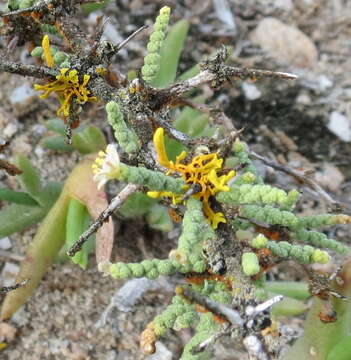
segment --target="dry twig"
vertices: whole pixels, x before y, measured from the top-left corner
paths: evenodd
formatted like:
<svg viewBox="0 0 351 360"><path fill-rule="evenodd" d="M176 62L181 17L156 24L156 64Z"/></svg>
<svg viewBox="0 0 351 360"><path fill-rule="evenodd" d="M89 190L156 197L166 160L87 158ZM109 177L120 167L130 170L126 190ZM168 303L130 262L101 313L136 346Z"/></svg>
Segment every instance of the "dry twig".
<svg viewBox="0 0 351 360"><path fill-rule="evenodd" d="M28 281L28 279L26 279L16 284L11 286L1 287L0 290L0 294L5 294L11 291L18 289L20 287L25 286Z"/></svg>
<svg viewBox="0 0 351 360"><path fill-rule="evenodd" d="M79 251L80 251L83 245L93 233L97 231L103 224L113 213L116 210L125 202L130 195L139 189L139 185L129 184L122 190L121 190L119 194L113 198L108 206L99 216L89 227L79 238L72 246L68 251L67 255L72 257Z"/></svg>

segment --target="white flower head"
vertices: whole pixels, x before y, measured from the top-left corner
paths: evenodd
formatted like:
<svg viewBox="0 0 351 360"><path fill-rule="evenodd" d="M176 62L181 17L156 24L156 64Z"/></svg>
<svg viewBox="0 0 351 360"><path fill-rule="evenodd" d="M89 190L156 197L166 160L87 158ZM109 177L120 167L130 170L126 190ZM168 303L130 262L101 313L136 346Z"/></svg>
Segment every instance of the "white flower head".
<svg viewBox="0 0 351 360"><path fill-rule="evenodd" d="M118 177L120 165L120 159L115 145L109 144L105 151L100 151L97 158L92 166L94 175L93 179L97 184L98 189L100 189L105 185L107 181Z"/></svg>

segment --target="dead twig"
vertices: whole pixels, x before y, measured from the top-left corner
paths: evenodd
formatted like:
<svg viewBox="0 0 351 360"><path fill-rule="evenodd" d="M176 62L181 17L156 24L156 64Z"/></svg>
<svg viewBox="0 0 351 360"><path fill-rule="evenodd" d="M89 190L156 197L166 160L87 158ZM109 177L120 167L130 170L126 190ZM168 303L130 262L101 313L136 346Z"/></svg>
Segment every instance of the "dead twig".
<svg viewBox="0 0 351 360"><path fill-rule="evenodd" d="M220 69L220 71L215 72L209 69L202 71L197 75L191 78L179 83L174 84L168 88L161 90L165 92L169 92L170 95L178 97L187 92L204 84L218 81L218 79L224 77L226 80L232 77L236 77L241 79L264 78L274 78L294 80L297 79L297 76L293 74L282 72L276 72L267 70L251 69L247 69L228 66L223 64Z"/></svg>
<svg viewBox="0 0 351 360"><path fill-rule="evenodd" d="M181 287L182 292L181 292L184 297L187 298L193 302L199 304L215 314L225 318L227 321L233 325L240 326L244 326L244 321L238 312L220 303L218 303L192 290L188 287Z"/></svg>
<svg viewBox="0 0 351 360"><path fill-rule="evenodd" d="M243 341L243 343L249 355L250 360L269 360L269 356L266 352L262 343L256 335L248 335Z"/></svg>
<svg viewBox="0 0 351 360"><path fill-rule="evenodd" d="M139 185L129 184L117 195L113 198L108 206L99 216L89 227L79 238L72 246L67 253L68 256L72 257L79 251L80 251L83 245L93 233L95 233L112 214L116 210L125 202L130 195L139 189Z"/></svg>
<svg viewBox="0 0 351 360"><path fill-rule="evenodd" d="M0 290L0 294L5 294L11 291L18 289L20 287L21 287L25 286L28 281L28 279L26 279L18 283L11 286L1 287Z"/></svg>
<svg viewBox="0 0 351 360"><path fill-rule="evenodd" d="M57 70L44 66L27 65L19 63L11 62L6 60L1 57L0 60L0 72L7 72L19 75L26 76L30 76L41 79L49 77L50 78L55 78L59 73Z"/></svg>
<svg viewBox="0 0 351 360"><path fill-rule="evenodd" d="M231 328L233 327L228 324L224 324L221 330L205 340L192 350L192 352L194 355L198 353L200 353L204 351L208 348L214 345L217 340L224 336L226 336L230 335L230 334L233 329Z"/></svg>
<svg viewBox="0 0 351 360"><path fill-rule="evenodd" d="M275 304L283 300L283 296L281 295L276 296L262 303L255 306L250 305L244 306L242 314L234 310L223 304L218 303L195 292L187 287L181 287L182 295L194 302L204 307L213 313L227 320L229 323L219 331L201 343L193 350L193 354L195 354L205 350L210 346L211 346L221 337L229 334L238 328L243 337L244 346L245 346L252 359L263 360L268 360L269 358L260 339L256 334L261 330L253 320L261 316L265 317L265 313Z"/></svg>
<svg viewBox="0 0 351 360"><path fill-rule="evenodd" d="M129 42L140 33L148 28L148 25L145 25L138 29L129 36L114 48L115 52L118 52L120 50Z"/></svg>

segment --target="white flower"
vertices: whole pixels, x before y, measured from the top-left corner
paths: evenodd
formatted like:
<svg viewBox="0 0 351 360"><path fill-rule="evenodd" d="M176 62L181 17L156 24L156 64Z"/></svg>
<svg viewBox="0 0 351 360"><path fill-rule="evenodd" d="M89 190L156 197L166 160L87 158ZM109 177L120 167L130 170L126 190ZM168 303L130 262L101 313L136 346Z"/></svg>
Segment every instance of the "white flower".
<svg viewBox="0 0 351 360"><path fill-rule="evenodd" d="M118 177L119 171L120 159L115 145L109 144L105 151L100 151L97 158L92 166L94 175L93 179L97 184L98 189L100 189L105 185L107 181Z"/></svg>

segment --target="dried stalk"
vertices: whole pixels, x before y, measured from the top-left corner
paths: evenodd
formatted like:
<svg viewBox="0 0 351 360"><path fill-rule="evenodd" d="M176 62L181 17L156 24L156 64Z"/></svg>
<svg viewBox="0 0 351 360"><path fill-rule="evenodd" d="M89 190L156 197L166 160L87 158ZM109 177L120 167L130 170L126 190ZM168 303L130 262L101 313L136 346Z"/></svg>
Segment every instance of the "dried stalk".
<svg viewBox="0 0 351 360"><path fill-rule="evenodd" d="M68 256L72 257L79 251L80 251L83 245L93 233L95 233L112 214L125 202L130 195L139 189L139 186L132 184L127 184L123 190L121 190L119 194L113 198L108 206L99 216L89 227L79 238L72 246L67 253Z"/></svg>

